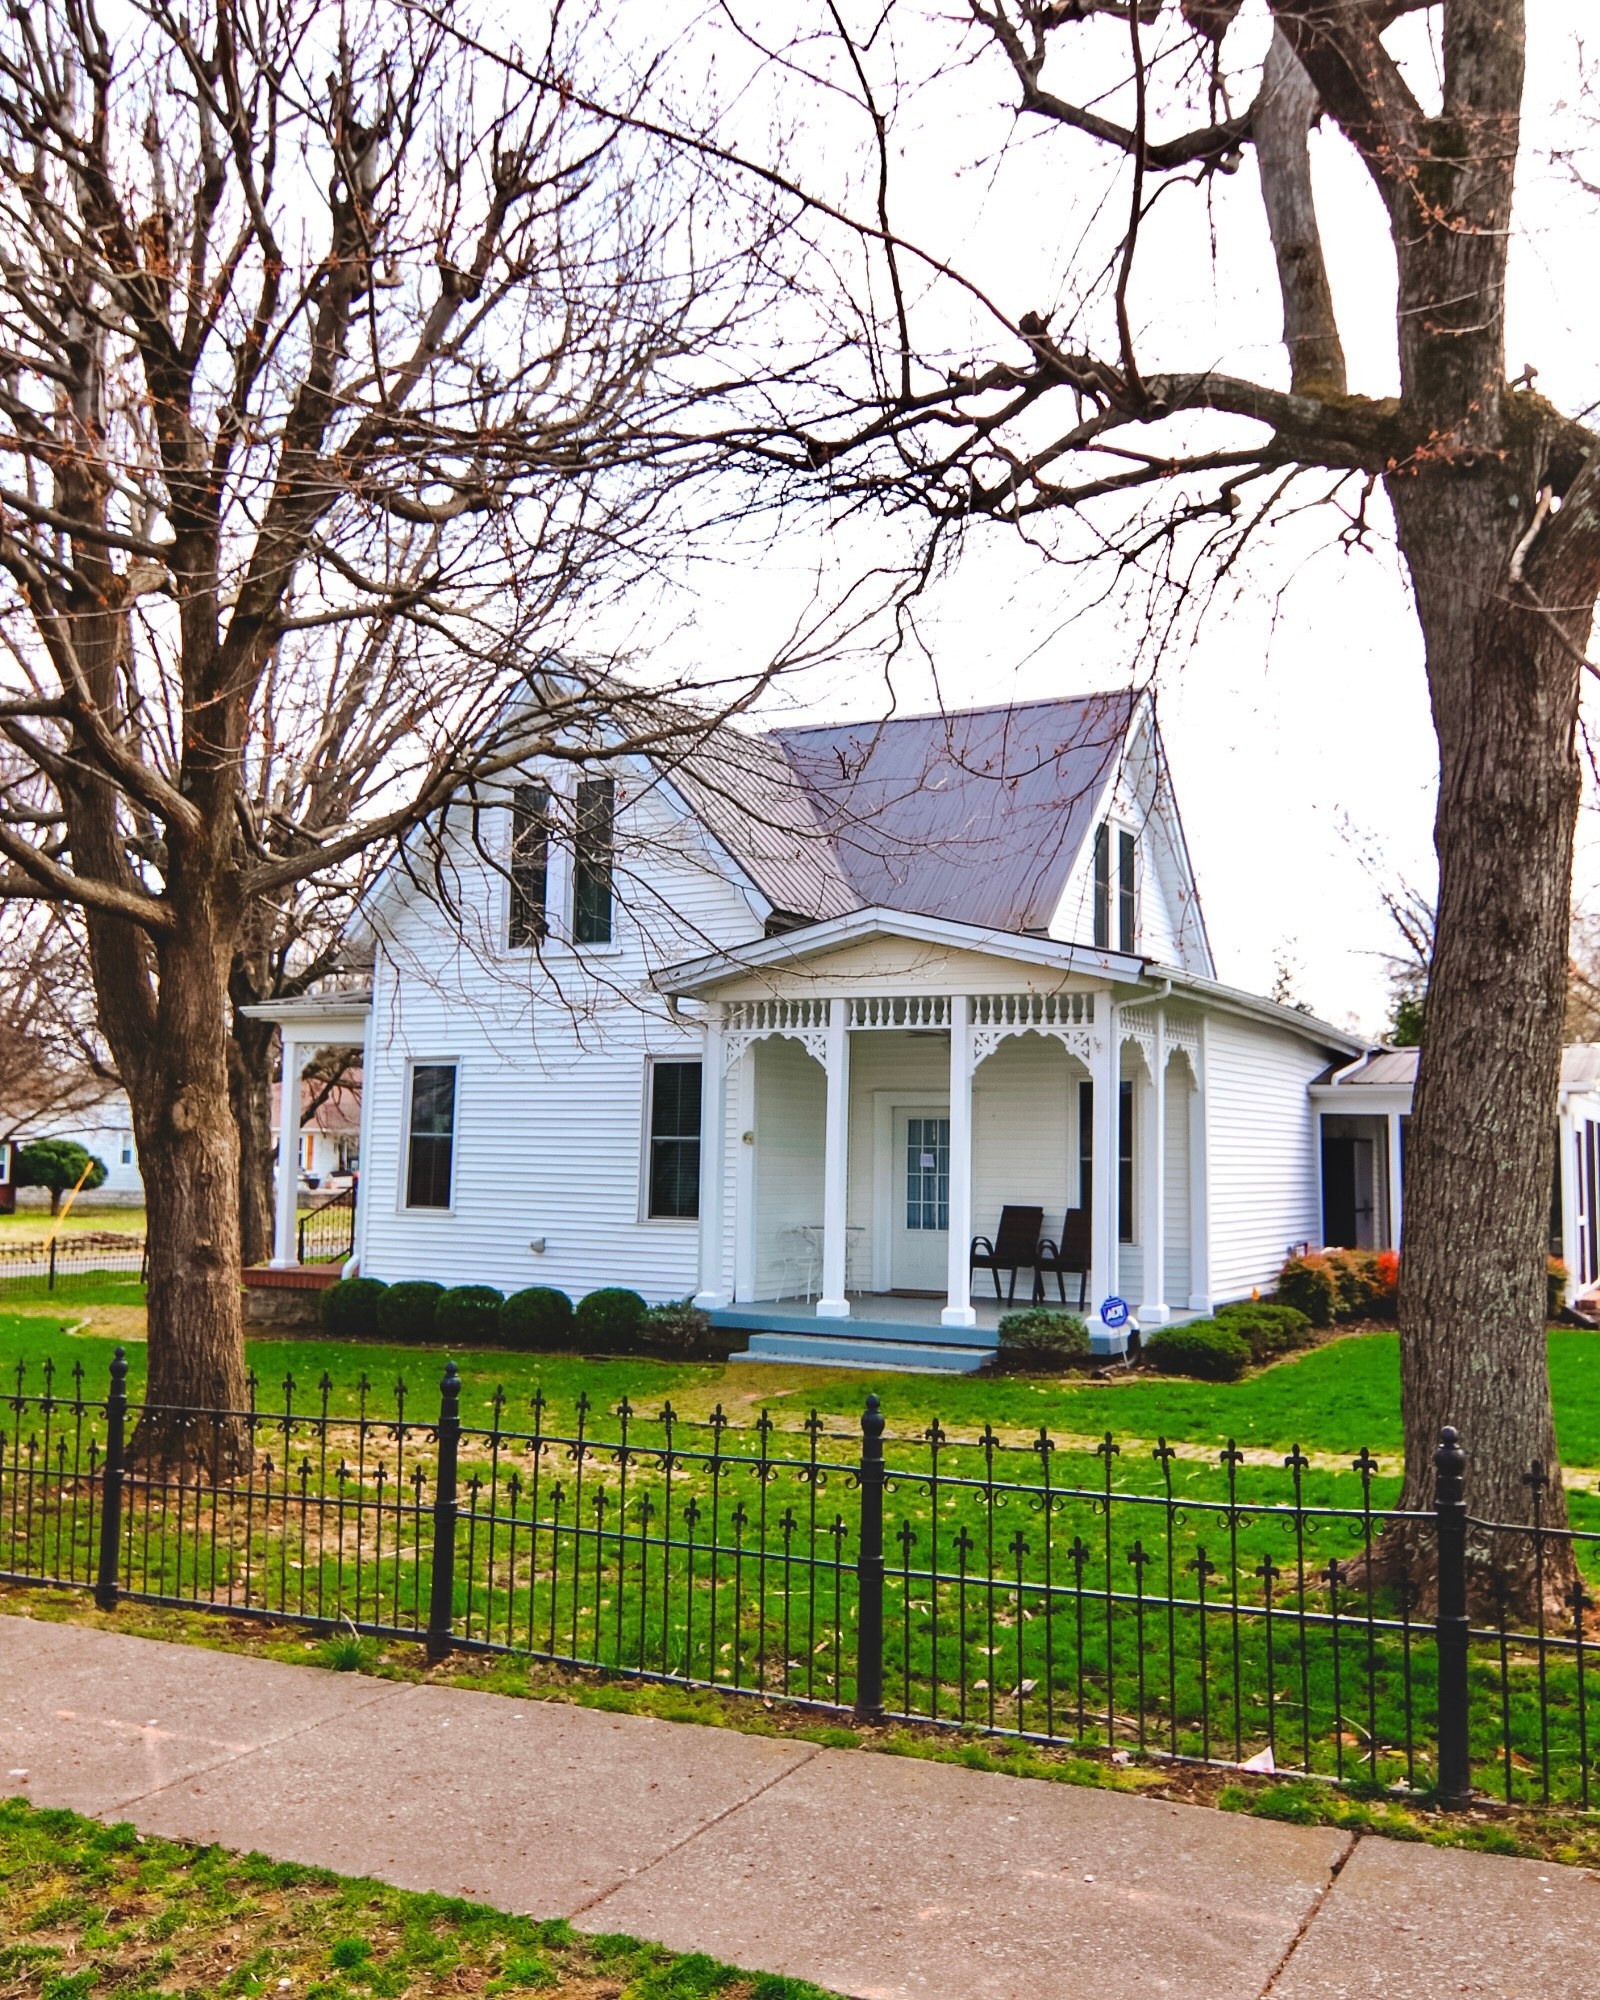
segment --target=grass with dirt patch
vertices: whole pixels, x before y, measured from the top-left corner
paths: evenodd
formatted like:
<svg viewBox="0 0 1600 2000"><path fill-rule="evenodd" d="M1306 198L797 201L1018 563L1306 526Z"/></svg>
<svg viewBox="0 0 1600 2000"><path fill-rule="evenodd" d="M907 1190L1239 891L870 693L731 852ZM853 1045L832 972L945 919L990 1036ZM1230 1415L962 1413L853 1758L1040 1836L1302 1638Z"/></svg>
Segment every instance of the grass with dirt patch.
<svg viewBox="0 0 1600 2000"><path fill-rule="evenodd" d="M825 2000L819 1988L774 1975L748 1976L702 1955L682 1955L620 1936L582 1936L563 1922L537 1922L457 1899L397 1891L377 1883L267 1859L140 1836L129 1824L106 1826L63 1810L39 1810L15 1798L0 1803L0 1993L62 2000L108 1995L253 1995L289 1989L309 2000L376 2000L376 1996L533 1995L562 2000Z"/></svg>

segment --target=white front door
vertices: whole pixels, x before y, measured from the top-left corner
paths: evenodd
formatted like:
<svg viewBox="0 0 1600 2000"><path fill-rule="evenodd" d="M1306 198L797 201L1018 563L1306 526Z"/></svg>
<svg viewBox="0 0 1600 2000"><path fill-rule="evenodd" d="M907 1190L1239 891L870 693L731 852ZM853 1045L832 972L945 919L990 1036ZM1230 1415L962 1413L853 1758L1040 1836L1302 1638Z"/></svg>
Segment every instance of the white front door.
<svg viewBox="0 0 1600 2000"><path fill-rule="evenodd" d="M942 1294L946 1288L948 1269L950 1118L943 1107L895 1107L892 1148L891 1287L896 1290Z"/></svg>

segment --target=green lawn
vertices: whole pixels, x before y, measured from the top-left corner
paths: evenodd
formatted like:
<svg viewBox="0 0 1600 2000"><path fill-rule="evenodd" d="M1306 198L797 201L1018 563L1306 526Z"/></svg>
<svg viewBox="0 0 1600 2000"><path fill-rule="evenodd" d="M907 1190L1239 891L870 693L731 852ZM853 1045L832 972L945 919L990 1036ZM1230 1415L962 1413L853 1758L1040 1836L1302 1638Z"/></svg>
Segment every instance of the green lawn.
<svg viewBox="0 0 1600 2000"><path fill-rule="evenodd" d="M397 1891L379 1883L209 1847L193 1847L14 1800L0 1801L0 1992L56 2000L87 2000L94 1994L249 1996L286 1990L326 2000L374 2000L374 1996L541 1996L547 2000L825 2000L819 1989L783 1977L746 1975L701 1955L682 1955L616 1935L583 1936L561 1921L539 1922L456 1899Z"/></svg>
<svg viewBox="0 0 1600 2000"><path fill-rule="evenodd" d="M1397 1336L1381 1332L1338 1339L1233 1384L1211 1384L1145 1375L1101 1384L1077 1377L1041 1379L911 1375L767 1365L680 1364L489 1351L454 1355L464 1383L464 1419L485 1421L495 1389L503 1388L513 1423L538 1388L554 1411L570 1412L581 1392L598 1411L611 1411L625 1394L641 1413L668 1398L685 1417L704 1417L720 1399L741 1422L765 1405L782 1425L798 1424L813 1407L836 1429L856 1424L867 1393L878 1393L892 1436L917 1437L936 1417L949 1431L976 1436L987 1422L1007 1434L1046 1428L1055 1436L1128 1438L1283 1451L1293 1448L1351 1458L1363 1447L1382 1456L1401 1450ZM282 1404L282 1382L291 1376L300 1408L326 1372L334 1384L332 1410L354 1410L362 1374L386 1396L403 1380L411 1413L432 1408L446 1351L300 1338L253 1339L247 1347L263 1407ZM114 1341L93 1331L69 1333L75 1303L132 1304L141 1297L134 1281L104 1277L53 1312L42 1298L28 1312L0 1310L0 1364L10 1382L18 1360L26 1361L30 1384L47 1356L61 1370L81 1361L90 1390L103 1383ZM1547 1339L1562 1456L1570 1467L1600 1469L1600 1335L1558 1328ZM142 1383L143 1348L129 1342L130 1388Z"/></svg>
<svg viewBox="0 0 1600 2000"><path fill-rule="evenodd" d="M1381 1527L1398 1494L1398 1384L1393 1334L1339 1339L1240 1383L950 1378L490 1353L456 1356L465 1383L453 1602L456 1637L570 1663L847 1706L856 1692L859 1411L875 1389L888 1420L884 1547L887 1700L893 1713L1077 1740L1243 1758L1271 1744L1280 1764L1427 1785L1430 1765L1432 1638L1401 1601L1340 1574ZM220 1487L161 1475L131 1488L120 1562L123 1588L147 1598L415 1634L428 1621L440 1352L309 1340L255 1341L256 1457L246 1476ZM100 1418L26 1402L13 1420L11 1496L0 1507L1 1567L22 1575L93 1577L94 1485L81 1476ZM1516 1745L1511 1784L1520 1797L1542 1792L1546 1743L1555 1796L1576 1797L1586 1716L1569 1657L1484 1638L1475 1653L1479 1755L1491 1769L1503 1710ZM50 1360L59 1397L81 1364L86 1398L102 1396L113 1343L50 1311L0 1316L0 1359L25 1397L38 1398ZM1573 1463L1600 1464L1594 1336L1557 1330L1549 1341L1562 1439ZM1573 1525L1600 1530L1592 1476L1572 1486ZM1296 1443L1309 1455L1297 1481L1282 1461ZM145 1357L128 1347L135 1401ZM1350 1463L1364 1444L1378 1455L1361 1473Z"/></svg>
<svg viewBox="0 0 1600 2000"><path fill-rule="evenodd" d="M51 1218L47 1207L20 1209L11 1215L0 1215L0 1244L13 1240L44 1241L54 1228L61 1238L101 1231L142 1236L146 1233L146 1216L143 1207L95 1207L76 1204L64 1218Z"/></svg>

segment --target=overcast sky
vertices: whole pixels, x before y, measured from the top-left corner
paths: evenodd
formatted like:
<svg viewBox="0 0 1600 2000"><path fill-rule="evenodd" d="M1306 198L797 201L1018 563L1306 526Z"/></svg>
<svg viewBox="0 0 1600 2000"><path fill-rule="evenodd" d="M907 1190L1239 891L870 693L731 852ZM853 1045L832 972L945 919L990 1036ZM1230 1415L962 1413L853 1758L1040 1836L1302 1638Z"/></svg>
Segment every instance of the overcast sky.
<svg viewBox="0 0 1600 2000"><path fill-rule="evenodd" d="M1359 850L1377 850L1388 873L1431 891L1435 758L1417 629L1380 498L1369 548L1340 547L1340 519L1327 509L1280 525L1231 577L1191 644L1166 649L1156 677L1160 713L1221 977L1265 991L1282 956L1296 966L1296 994L1328 1018L1375 1031L1387 1008L1383 955L1395 939ZM932 9L921 31L907 8L896 47L880 41L881 76L899 75L893 198L897 229L958 262L1008 313L1074 306L1064 273L1083 269L1126 211L1119 166L1079 136L1010 119L1008 80L992 62L936 76L948 32ZM1031 698L1125 684L1140 654L1142 608L1102 600L1104 577L1056 564L1003 529L970 540L956 575L934 592L918 616L927 657L902 656L893 668L893 703L903 710ZM1537 367L1540 389L1574 414L1600 402L1600 363L1591 326L1600 294L1600 201L1575 186L1570 160L1599 182L1582 95L1582 0L1545 0L1530 9L1530 63L1509 317L1509 368ZM1143 365L1215 366L1286 382L1276 289L1252 161L1235 176L1165 200L1146 229L1131 302ZM659 646L752 665L781 646L828 563L836 580L867 564L883 531L857 529L820 540L799 530L753 556L737 547L697 571L694 611ZM1383 214L1365 173L1335 131L1313 138L1317 196L1353 390L1382 395L1396 389L1393 263ZM786 93L796 132L790 158L812 185L860 207L860 122L844 100L795 88ZM789 685L788 702L815 717L883 713L884 677L855 659ZM1428 23L1416 18L1390 33L1425 104L1436 94ZM1600 831L1591 797L1580 832L1577 902L1600 903ZM738 17L773 41L821 8L747 6ZM1094 51L1125 64L1124 27L1115 41L1083 42L1087 65L1067 80L1081 92L1094 82ZM1249 0L1227 47L1263 46L1261 0ZM749 83L733 129L747 142L770 110ZM738 60L718 42L720 85L737 105ZM943 322L952 352L963 338L958 312Z"/></svg>

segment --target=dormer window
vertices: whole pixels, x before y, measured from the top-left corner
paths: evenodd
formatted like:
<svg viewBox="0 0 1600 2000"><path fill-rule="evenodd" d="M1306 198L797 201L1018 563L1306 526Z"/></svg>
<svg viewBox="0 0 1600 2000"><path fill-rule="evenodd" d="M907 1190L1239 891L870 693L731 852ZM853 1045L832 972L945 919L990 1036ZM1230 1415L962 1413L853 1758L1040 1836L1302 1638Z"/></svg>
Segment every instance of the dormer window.
<svg viewBox="0 0 1600 2000"><path fill-rule="evenodd" d="M1137 948L1137 850L1135 833L1105 820L1096 829L1093 860L1094 944L1099 949L1111 948L1114 909L1118 950L1132 954ZM1113 857L1115 861L1115 882L1113 878Z"/></svg>
<svg viewBox="0 0 1600 2000"><path fill-rule="evenodd" d="M513 793L509 862L510 896L508 939L511 948L533 947L544 939L548 931L547 904L549 852L550 794L545 784L517 784Z"/></svg>
<svg viewBox="0 0 1600 2000"><path fill-rule="evenodd" d="M606 778L579 781L576 789L572 908L572 936L575 944L605 944L612 941L614 782Z"/></svg>

